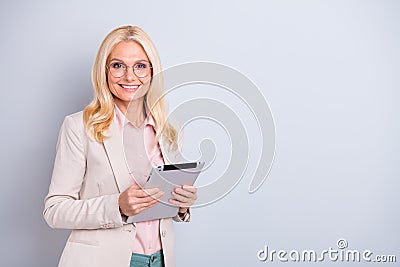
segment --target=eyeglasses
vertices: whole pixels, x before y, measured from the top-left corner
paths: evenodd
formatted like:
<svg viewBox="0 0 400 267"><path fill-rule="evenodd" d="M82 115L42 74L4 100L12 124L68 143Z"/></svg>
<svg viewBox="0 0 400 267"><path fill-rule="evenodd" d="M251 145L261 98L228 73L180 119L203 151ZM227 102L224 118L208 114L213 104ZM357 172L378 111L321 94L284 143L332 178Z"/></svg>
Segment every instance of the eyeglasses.
<svg viewBox="0 0 400 267"><path fill-rule="evenodd" d="M150 63L146 61L141 61L136 63L132 66L128 66L123 63L121 62L114 62L107 66L108 70L109 70L111 75L116 78L120 78L124 76L126 74L127 70L128 67L133 67L133 71L135 75L139 78L143 78L148 76L151 72L152 67Z"/></svg>

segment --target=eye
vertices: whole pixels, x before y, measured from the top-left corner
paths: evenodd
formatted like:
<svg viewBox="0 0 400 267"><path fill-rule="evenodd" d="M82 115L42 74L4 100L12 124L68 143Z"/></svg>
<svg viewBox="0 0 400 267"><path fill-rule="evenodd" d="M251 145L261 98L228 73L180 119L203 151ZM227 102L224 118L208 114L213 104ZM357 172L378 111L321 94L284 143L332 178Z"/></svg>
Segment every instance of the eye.
<svg viewBox="0 0 400 267"><path fill-rule="evenodd" d="M119 62L115 62L111 64L111 67L115 69L121 69L125 68L125 65Z"/></svg>
<svg viewBox="0 0 400 267"><path fill-rule="evenodd" d="M145 63L137 63L135 66L136 69L146 69L148 65Z"/></svg>

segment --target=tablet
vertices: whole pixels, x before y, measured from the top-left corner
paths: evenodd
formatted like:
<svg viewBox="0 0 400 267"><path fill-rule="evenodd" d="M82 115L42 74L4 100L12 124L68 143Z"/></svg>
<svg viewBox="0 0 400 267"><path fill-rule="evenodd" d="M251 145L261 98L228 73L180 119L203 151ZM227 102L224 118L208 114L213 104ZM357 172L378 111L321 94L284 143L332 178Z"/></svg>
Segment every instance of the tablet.
<svg viewBox="0 0 400 267"><path fill-rule="evenodd" d="M187 163L182 163L153 167L148 178L147 182L144 186L144 188L149 188L156 187L165 193L162 199L154 206L145 210L134 216L129 216L126 223L132 223L153 220L157 219L173 217L177 215L179 208L169 203L168 199L173 198L171 192L177 187L184 185L192 185L194 184L204 165L204 162L191 162Z"/></svg>

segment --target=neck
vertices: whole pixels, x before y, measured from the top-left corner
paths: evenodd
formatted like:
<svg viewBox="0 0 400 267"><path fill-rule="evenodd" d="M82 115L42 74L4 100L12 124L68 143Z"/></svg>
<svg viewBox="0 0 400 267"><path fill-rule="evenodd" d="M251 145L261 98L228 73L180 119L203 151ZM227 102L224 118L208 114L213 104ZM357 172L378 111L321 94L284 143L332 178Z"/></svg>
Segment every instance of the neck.
<svg viewBox="0 0 400 267"><path fill-rule="evenodd" d="M137 99L130 101L132 102L119 101L115 98L115 103L123 114L125 114L126 118L133 124L137 127L138 127L143 124L144 121L146 117L144 105L144 97Z"/></svg>

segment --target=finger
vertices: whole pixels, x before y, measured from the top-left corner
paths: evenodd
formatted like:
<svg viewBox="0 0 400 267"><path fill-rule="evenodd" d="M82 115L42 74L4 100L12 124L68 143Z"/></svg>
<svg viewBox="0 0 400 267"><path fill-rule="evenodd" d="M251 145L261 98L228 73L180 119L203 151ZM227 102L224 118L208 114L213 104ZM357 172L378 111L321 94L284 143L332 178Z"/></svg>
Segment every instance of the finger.
<svg viewBox="0 0 400 267"><path fill-rule="evenodd" d="M150 201L139 203L137 203L131 206L130 211L131 214L134 215L135 215L145 210L154 206L159 203L159 199L151 199Z"/></svg>
<svg viewBox="0 0 400 267"><path fill-rule="evenodd" d="M170 198L172 199L169 199L169 203L171 203L171 204L181 208L188 208L194 203L183 203L174 199Z"/></svg>
<svg viewBox="0 0 400 267"><path fill-rule="evenodd" d="M132 184L126 191L136 190L142 188L137 184Z"/></svg>
<svg viewBox="0 0 400 267"><path fill-rule="evenodd" d="M140 204L139 210L140 209L142 209L143 210L151 207L156 205L159 201L159 199L152 199L151 201L144 203Z"/></svg>
<svg viewBox="0 0 400 267"><path fill-rule="evenodd" d="M195 196L194 192L184 190L184 189L178 187L176 188L175 188L174 192L180 195L184 196L188 198L194 198L194 194Z"/></svg>
<svg viewBox="0 0 400 267"><path fill-rule="evenodd" d="M134 200L135 204L147 203L152 201L154 200L158 201L160 199L164 196L164 192L160 191L159 192L153 195L146 195L146 197L141 197L137 198Z"/></svg>
<svg viewBox="0 0 400 267"><path fill-rule="evenodd" d="M122 194L131 195L140 188L137 184L134 184L132 185L122 192Z"/></svg>
<svg viewBox="0 0 400 267"><path fill-rule="evenodd" d="M186 203L193 202L194 200L193 198L189 198L185 196L183 196L174 192L172 192L172 195L174 199L182 203Z"/></svg>
<svg viewBox="0 0 400 267"><path fill-rule="evenodd" d="M143 211L156 205L157 203L158 205L158 201L156 200L152 200L152 201L144 203L142 203L136 206L136 208L132 210L132 213L135 215Z"/></svg>
<svg viewBox="0 0 400 267"><path fill-rule="evenodd" d="M197 192L197 188L195 186L191 185L182 185L181 188L186 191L193 192L191 193L195 193Z"/></svg>
<svg viewBox="0 0 400 267"><path fill-rule="evenodd" d="M147 197L145 198L149 201L155 200L157 201L161 199L165 194L163 191L159 191L159 192L153 195Z"/></svg>
<svg viewBox="0 0 400 267"><path fill-rule="evenodd" d="M157 188L148 188L144 189L138 189L134 192L131 193L133 193L135 197L143 198L154 195L160 192L161 192L161 190Z"/></svg>
<svg viewBox="0 0 400 267"><path fill-rule="evenodd" d="M146 194L151 195L153 195L161 191L159 188L143 188L143 190Z"/></svg>

